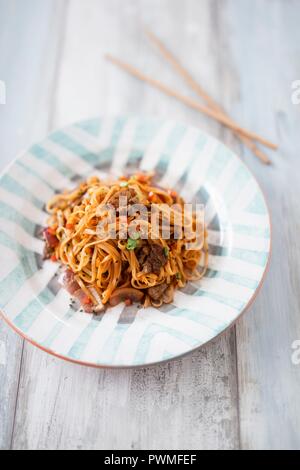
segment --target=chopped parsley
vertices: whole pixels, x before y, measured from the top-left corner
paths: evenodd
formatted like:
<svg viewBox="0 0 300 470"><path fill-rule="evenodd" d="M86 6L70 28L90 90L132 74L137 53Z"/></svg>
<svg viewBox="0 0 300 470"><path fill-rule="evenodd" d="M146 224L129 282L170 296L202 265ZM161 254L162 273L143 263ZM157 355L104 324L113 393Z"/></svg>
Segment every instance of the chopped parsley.
<svg viewBox="0 0 300 470"><path fill-rule="evenodd" d="M136 248L138 244L138 240L130 238L129 238L127 242L126 248L128 249L126 250L132 251L136 249L134 248Z"/></svg>
<svg viewBox="0 0 300 470"><path fill-rule="evenodd" d="M177 280L181 280L181 273L179 272L176 273L176 278Z"/></svg>
<svg viewBox="0 0 300 470"><path fill-rule="evenodd" d="M164 247L163 250L164 255L167 259L169 256L169 248L168 247Z"/></svg>
<svg viewBox="0 0 300 470"><path fill-rule="evenodd" d="M128 181L124 181L120 182L120 187L124 188L128 186Z"/></svg>

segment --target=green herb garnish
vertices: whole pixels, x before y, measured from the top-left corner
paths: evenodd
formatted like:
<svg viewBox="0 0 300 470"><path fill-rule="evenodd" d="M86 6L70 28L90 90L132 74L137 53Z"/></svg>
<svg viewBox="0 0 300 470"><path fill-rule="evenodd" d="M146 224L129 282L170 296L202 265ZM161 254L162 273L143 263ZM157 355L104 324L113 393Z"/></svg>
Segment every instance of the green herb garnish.
<svg viewBox="0 0 300 470"><path fill-rule="evenodd" d="M181 273L179 272L176 273L176 278L177 280L181 280Z"/></svg>
<svg viewBox="0 0 300 470"><path fill-rule="evenodd" d="M169 248L168 247L164 247L163 250L164 255L167 259L169 256Z"/></svg>
<svg viewBox="0 0 300 470"><path fill-rule="evenodd" d="M122 187L123 188L128 186L128 181L123 181L121 182L120 183L120 187Z"/></svg>
<svg viewBox="0 0 300 470"><path fill-rule="evenodd" d="M137 248L138 242L138 241L134 239L130 238L129 238L127 242L126 249L127 247L127 250L131 251L135 250L136 246Z"/></svg>

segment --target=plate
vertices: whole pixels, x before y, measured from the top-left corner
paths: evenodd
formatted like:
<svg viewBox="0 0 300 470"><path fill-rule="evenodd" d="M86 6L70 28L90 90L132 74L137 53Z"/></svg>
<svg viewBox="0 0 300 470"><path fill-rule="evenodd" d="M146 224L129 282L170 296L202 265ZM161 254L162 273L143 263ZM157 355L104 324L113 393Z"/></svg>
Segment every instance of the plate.
<svg viewBox="0 0 300 470"><path fill-rule="evenodd" d="M0 279L0 305L3 317L20 335L47 352L64 359L86 365L100 367L126 367L143 366L173 359L192 351L216 337L234 323L251 302L263 280L270 253L270 220L264 197L256 181L247 168L235 154L220 142L198 129L179 122L146 117L120 116L99 118L84 121L54 132L16 159L0 177L0 236L1 252ZM58 264L42 260L43 242L40 238L41 228L46 224L45 204L55 192L70 187L88 175L116 175L138 169L145 171L156 170L162 185L175 188L189 202L196 201L204 203L210 253L208 273L201 281L190 283L182 290L176 292L173 304L158 309L152 308L142 309L127 307L122 304L110 309L102 316L92 316L73 310L68 293L59 284L57 274Z"/></svg>

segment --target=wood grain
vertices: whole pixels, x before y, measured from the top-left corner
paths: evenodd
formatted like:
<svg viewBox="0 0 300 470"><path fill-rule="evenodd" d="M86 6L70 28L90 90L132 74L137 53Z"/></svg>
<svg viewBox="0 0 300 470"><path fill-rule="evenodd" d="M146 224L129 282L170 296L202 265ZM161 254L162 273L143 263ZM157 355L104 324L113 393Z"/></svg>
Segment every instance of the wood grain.
<svg viewBox="0 0 300 470"><path fill-rule="evenodd" d="M292 342L300 338L300 287L299 264L300 246L299 242L300 198L299 175L300 170L299 155L300 147L299 124L300 108L291 103L291 84L300 74L300 65L296 58L299 53L299 32L300 3L292 1L285 2L275 1L267 9L264 2L257 1L244 3L231 1L222 22L227 24L231 32L230 43L235 68L239 71L240 89L240 111L247 120L247 125L255 125L262 131L268 123L270 136L281 143L274 167L265 173L254 163L252 168L265 191L273 219L273 256L267 281L250 314L244 316L237 328L237 343L240 401L241 439L242 448L300 449L300 403L298 398L300 394L300 367L291 363ZM221 37L228 35L225 29Z"/></svg>
<svg viewBox="0 0 300 470"><path fill-rule="evenodd" d="M18 337L1 321L0 332L0 416L0 450L6 449L10 448L14 424L15 410L17 401L21 360L23 348L23 341Z"/></svg>
<svg viewBox="0 0 300 470"><path fill-rule="evenodd" d="M0 1L0 69L1 79L6 82L7 94L7 104L0 106L0 124L1 146L0 168L1 170L22 150L30 145L32 141L41 139L49 130L49 121L51 117L51 88L55 71L58 42L60 25L59 18L63 10L60 1L47 0L43 2L32 0L26 3L19 0L8 1ZM14 426L16 404L18 397L20 373L23 349L23 341L15 334L1 321L0 328L0 344L2 360L0 362L0 449L10 448Z"/></svg>
<svg viewBox="0 0 300 470"><path fill-rule="evenodd" d="M202 350L186 358L164 365L143 369L127 371L98 370L85 368L62 362L45 354L30 346L25 350L13 445L15 449L180 449L219 448L233 449L239 446L237 433L233 431L233 425L236 420L236 387L229 378L235 374L235 369L231 359L235 355L234 332L232 331Z"/></svg>

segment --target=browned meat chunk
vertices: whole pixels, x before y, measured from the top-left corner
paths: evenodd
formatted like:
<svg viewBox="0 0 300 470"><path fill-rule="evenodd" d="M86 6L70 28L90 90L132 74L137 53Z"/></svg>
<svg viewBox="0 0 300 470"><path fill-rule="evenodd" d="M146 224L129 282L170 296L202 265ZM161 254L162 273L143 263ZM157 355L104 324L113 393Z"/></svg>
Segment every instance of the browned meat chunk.
<svg viewBox="0 0 300 470"><path fill-rule="evenodd" d="M164 303L169 304L173 302L174 298L174 286L172 284L168 286L168 287L163 294L163 295L162 299Z"/></svg>
<svg viewBox="0 0 300 470"><path fill-rule="evenodd" d="M46 260L51 258L54 253L55 246L56 247L59 243L59 241L55 234L52 232L50 228L47 228L43 230L43 235L45 242L45 244L43 254L43 258Z"/></svg>
<svg viewBox="0 0 300 470"><path fill-rule="evenodd" d="M160 300L163 296L168 287L169 286L165 283L162 284L148 288L148 293L150 297L154 300Z"/></svg>
<svg viewBox="0 0 300 470"><path fill-rule="evenodd" d="M54 253L54 249L49 246L47 242L46 242L44 246L43 255L43 259L46 260L50 259Z"/></svg>
<svg viewBox="0 0 300 470"><path fill-rule="evenodd" d="M80 290L80 286L79 285L75 279L75 275L74 274L71 270L67 270L65 274L63 279L63 283L67 291L72 295L74 295L76 291Z"/></svg>
<svg viewBox="0 0 300 470"><path fill-rule="evenodd" d="M51 233L51 230L48 228L44 230L43 234L47 244L49 247L54 248L59 244L59 241L55 234Z"/></svg>
<svg viewBox="0 0 300 470"><path fill-rule="evenodd" d="M167 262L167 258L164 253L163 247L157 244L152 244L150 248L150 253L145 261L144 267L143 269L145 273L153 273L159 275L161 267L165 266Z"/></svg>
<svg viewBox="0 0 300 470"><path fill-rule="evenodd" d="M119 191L110 199L109 204L110 204L116 209L118 209L120 205L120 197L126 197L127 199L127 205L131 205L139 203L135 190L131 188L127 189L124 189Z"/></svg>
<svg viewBox="0 0 300 470"><path fill-rule="evenodd" d="M118 305L120 302L129 300L137 303L142 301L144 297L144 292L141 290L136 289L131 287L126 287L122 288L117 288L112 294L109 301L110 305L113 306Z"/></svg>
<svg viewBox="0 0 300 470"><path fill-rule="evenodd" d="M84 291L80 287L76 279L74 274L71 270L67 270L64 275L63 279L63 283L66 289L70 294L73 297L78 300L80 304L86 313L93 313L98 314L103 312L106 308L101 304L95 306L89 299Z"/></svg>
<svg viewBox="0 0 300 470"><path fill-rule="evenodd" d="M137 258L140 265L143 265L146 260L147 256L150 254L150 249L149 245L143 245L139 250L137 254Z"/></svg>

